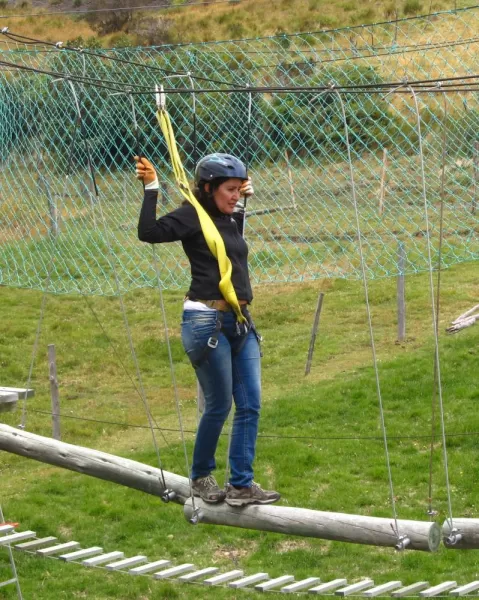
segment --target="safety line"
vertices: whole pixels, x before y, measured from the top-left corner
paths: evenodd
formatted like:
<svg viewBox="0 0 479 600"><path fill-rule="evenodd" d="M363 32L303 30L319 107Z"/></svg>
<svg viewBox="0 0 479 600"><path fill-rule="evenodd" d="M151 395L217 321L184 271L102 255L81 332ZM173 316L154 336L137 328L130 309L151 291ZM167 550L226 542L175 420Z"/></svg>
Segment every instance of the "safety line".
<svg viewBox="0 0 479 600"><path fill-rule="evenodd" d="M350 175L351 190L356 222L358 246L367 314L370 342L374 369L381 424L388 476L391 505L395 524L395 532L398 542L399 549L402 539L399 530L391 468L384 412L376 352L373 329L365 262L363 251L361 227L357 200L353 165L349 135L349 130L344 102L341 94L337 93L337 96L340 101L344 127L344 134L347 151Z"/></svg>
<svg viewBox="0 0 479 600"><path fill-rule="evenodd" d="M440 293L442 265L442 252L444 225L445 184L445 177L447 150L447 137L446 126L448 114L447 107L447 97L443 95L444 103L442 126L442 142L441 165L440 210L439 221L440 219L437 276L436 303L436 336L439 335ZM435 412L437 395L438 379L437 362L435 359L434 364L434 379L431 409L431 437L429 466L428 513L431 519L437 512L433 510L432 501L433 473L433 463L434 441L436 435Z"/></svg>
<svg viewBox="0 0 479 600"><path fill-rule="evenodd" d="M383 436L300 436L273 434L258 434L257 438L268 439L303 440L308 441L312 440L329 441L383 441ZM145 425L135 425L124 422L108 421L90 418L76 416L71 414L55 413L51 411L45 411L30 408L28 412L49 416L57 416L63 418L101 424L138 429L150 429ZM418 435L402 436L388 435L388 439L397 441L410 440L430 440L430 433L423 435ZM479 437L479 430L474 432L454 433L447 433L446 438ZM175 433L179 433L179 429L155 426L160 431ZM190 434L196 434L196 430L192 430L184 429L184 432ZM221 436L226 436L226 433L222 433Z"/></svg>
<svg viewBox="0 0 479 600"><path fill-rule="evenodd" d="M429 284L431 299L431 307L432 319L435 347L435 360L437 379L437 389L439 404L442 437L443 453L448 508L451 532L453 532L453 522L451 492L450 485L448 464L447 447L445 433L445 426L443 400L440 363L439 349L438 326L435 302L434 289L430 231L427 194L426 185L426 179L421 128L421 118L417 96L414 90L410 88L414 101L416 116L418 136L418 140L422 178L422 191L424 206L424 213L426 229L426 241L429 269Z"/></svg>

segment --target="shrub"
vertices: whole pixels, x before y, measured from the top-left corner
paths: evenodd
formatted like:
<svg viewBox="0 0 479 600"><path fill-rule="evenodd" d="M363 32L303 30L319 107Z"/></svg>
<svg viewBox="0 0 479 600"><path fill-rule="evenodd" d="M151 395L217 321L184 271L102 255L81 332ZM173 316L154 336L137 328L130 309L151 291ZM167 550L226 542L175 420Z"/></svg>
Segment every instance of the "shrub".
<svg viewBox="0 0 479 600"><path fill-rule="evenodd" d="M422 5L420 1L421 0L406 0L403 6L403 11L404 15L415 15L422 11Z"/></svg>

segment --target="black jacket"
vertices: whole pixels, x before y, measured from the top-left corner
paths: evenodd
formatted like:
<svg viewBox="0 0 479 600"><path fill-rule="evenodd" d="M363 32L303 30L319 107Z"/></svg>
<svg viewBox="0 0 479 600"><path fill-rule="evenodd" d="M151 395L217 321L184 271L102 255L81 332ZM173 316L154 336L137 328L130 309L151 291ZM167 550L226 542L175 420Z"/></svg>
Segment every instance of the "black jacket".
<svg viewBox="0 0 479 600"><path fill-rule="evenodd" d="M138 237L142 242L157 243L181 241L185 252L190 262L192 280L187 296L193 300L214 300L223 298L219 289L220 274L217 260L210 251L204 237L196 210L191 204L184 204L157 220L156 215L156 208L158 192L153 190L145 192L138 225ZM224 241L227 254L232 264L232 281L238 300L252 301L252 292L247 265L248 249L246 243L240 233L236 221L230 216L222 213L215 208L210 208L208 212Z"/></svg>

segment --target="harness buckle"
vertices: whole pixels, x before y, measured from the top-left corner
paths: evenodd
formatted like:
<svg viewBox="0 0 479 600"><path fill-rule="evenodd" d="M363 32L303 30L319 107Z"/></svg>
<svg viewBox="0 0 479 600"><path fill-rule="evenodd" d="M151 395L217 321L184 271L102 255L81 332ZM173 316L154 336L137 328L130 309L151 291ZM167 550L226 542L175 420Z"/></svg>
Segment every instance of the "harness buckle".
<svg viewBox="0 0 479 600"><path fill-rule="evenodd" d="M210 337L208 340L207 345L210 348L214 349L218 346L219 340L218 342L218 338L214 337Z"/></svg>

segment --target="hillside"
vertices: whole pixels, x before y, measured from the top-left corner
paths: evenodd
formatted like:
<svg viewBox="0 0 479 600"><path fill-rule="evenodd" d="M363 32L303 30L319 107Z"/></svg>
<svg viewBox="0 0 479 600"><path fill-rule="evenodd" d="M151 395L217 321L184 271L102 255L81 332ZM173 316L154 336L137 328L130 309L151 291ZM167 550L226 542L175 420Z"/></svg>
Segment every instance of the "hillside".
<svg viewBox="0 0 479 600"><path fill-rule="evenodd" d="M3 26L7 25L17 33L51 41L68 41L90 46L105 46L156 45L167 43L201 42L215 40L266 36L278 34L327 29L369 23L463 7L471 3L467 0L366 0L360 3L353 0L232 0L211 5L184 5L160 10L130 11L125 9L132 6L157 5L161 2L137 2L133 0L106 1L94 0L56 0L28 2L12 2L8 0L0 0L0 14ZM98 9L103 11L84 15L60 14L65 11L85 11ZM109 7L122 9L109 13L102 10ZM49 13L42 17L37 16L38 12Z"/></svg>

